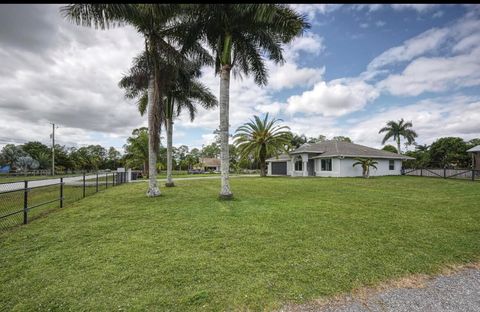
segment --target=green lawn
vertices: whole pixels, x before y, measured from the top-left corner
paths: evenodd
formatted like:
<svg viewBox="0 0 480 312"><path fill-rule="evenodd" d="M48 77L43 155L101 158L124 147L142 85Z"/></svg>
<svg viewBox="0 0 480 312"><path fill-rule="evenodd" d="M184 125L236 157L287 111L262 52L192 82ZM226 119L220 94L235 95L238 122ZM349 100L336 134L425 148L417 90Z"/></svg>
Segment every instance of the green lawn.
<svg viewBox="0 0 480 312"><path fill-rule="evenodd" d="M480 254L480 184L464 181L410 177L368 178L240 178L231 180L235 201L218 201L219 180L178 181L175 188L162 188L163 196L153 199L145 198L146 183L121 185L69 205L31 223L0 235L0 310L29 311L33 310L124 311L162 310L179 311L202 310L273 310L288 302L303 302L414 273L435 273L448 264L479 261Z"/></svg>

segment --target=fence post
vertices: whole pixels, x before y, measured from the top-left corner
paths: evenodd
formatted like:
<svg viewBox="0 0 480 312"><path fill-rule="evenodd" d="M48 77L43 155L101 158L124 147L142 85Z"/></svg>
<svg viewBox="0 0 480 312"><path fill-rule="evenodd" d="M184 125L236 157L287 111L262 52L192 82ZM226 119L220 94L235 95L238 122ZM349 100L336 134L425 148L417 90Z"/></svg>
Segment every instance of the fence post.
<svg viewBox="0 0 480 312"><path fill-rule="evenodd" d="M63 177L61 177L60 180L60 208L63 208Z"/></svg>
<svg viewBox="0 0 480 312"><path fill-rule="evenodd" d="M475 171L476 170L472 169L472 179L471 177L472 181L475 181Z"/></svg>
<svg viewBox="0 0 480 312"><path fill-rule="evenodd" d="M83 198L85 198L85 191L86 185L85 176L85 172L83 172Z"/></svg>
<svg viewBox="0 0 480 312"><path fill-rule="evenodd" d="M106 173L105 176L105 187L107 190L108 186L108 173Z"/></svg>
<svg viewBox="0 0 480 312"><path fill-rule="evenodd" d="M419 176L423 176L423 168L421 168L420 171L421 171L421 175Z"/></svg>
<svg viewBox="0 0 480 312"><path fill-rule="evenodd" d="M446 168L444 168L444 178L446 178Z"/></svg>
<svg viewBox="0 0 480 312"><path fill-rule="evenodd" d="M24 201L23 214L24 218L23 223L26 224L28 223L28 182L26 179L24 182Z"/></svg>
<svg viewBox="0 0 480 312"><path fill-rule="evenodd" d="M112 173L112 186L115 186L115 173Z"/></svg>
<svg viewBox="0 0 480 312"><path fill-rule="evenodd" d="M98 175L98 171L96 174L96 192L98 192L98 181L99 183Z"/></svg>

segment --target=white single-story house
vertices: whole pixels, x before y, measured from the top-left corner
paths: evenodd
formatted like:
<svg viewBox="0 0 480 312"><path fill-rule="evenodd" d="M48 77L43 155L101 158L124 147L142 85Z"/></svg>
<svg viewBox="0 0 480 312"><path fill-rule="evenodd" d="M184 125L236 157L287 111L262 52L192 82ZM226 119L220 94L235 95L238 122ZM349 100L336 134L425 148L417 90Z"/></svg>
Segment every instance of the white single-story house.
<svg viewBox="0 0 480 312"><path fill-rule="evenodd" d="M371 158L378 162L377 169L370 168L370 176L397 175L401 175L402 161L414 158L360 145L347 142L331 141L325 141L318 143L306 143L291 152L267 159L268 171L267 175L272 176L309 176L332 177L351 177L362 176L362 167L358 165L353 167L356 158Z"/></svg>

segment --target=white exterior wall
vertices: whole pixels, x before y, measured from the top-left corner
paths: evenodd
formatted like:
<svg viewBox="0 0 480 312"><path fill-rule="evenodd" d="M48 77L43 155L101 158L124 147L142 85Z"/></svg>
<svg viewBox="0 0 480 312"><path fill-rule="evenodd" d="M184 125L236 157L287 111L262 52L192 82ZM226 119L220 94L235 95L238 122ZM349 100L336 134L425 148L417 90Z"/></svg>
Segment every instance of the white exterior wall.
<svg viewBox="0 0 480 312"><path fill-rule="evenodd" d="M353 167L353 163L357 162L352 158L346 158L342 159L336 158L332 158L332 171L321 171L321 159L315 159L315 176L322 177L358 177L362 176L362 169L360 165ZM370 168L370 176L400 175L401 173L402 160L394 160L395 164L395 170L389 170L389 159L374 159L378 162L377 169ZM294 171L294 160L287 161L287 175L295 177L296 176L307 176L308 174L306 169L308 159L301 155L304 162L302 171ZM268 162L268 175L271 175L271 162Z"/></svg>
<svg viewBox="0 0 480 312"><path fill-rule="evenodd" d="M332 171L321 171L321 159L315 159L315 176L326 177L337 177L341 176L341 160L337 158L332 158Z"/></svg>
<svg viewBox="0 0 480 312"><path fill-rule="evenodd" d="M290 167L288 167L288 162L287 165L287 174L288 172L290 176L308 176L308 171L307 167L308 163L308 154L301 154L293 156L291 161L289 161L290 165ZM300 157L303 163L302 166L302 171L295 171L295 162L300 159Z"/></svg>
<svg viewBox="0 0 480 312"><path fill-rule="evenodd" d="M400 176L401 172L402 160L394 160L395 164L395 170L389 170L389 159L374 159L379 163L376 165L378 169L370 168L370 176L398 175ZM353 167L353 164L357 161L351 158L345 158L340 160L341 165L340 166L340 174L339 176L343 177L347 177L362 176L362 169L360 165Z"/></svg>

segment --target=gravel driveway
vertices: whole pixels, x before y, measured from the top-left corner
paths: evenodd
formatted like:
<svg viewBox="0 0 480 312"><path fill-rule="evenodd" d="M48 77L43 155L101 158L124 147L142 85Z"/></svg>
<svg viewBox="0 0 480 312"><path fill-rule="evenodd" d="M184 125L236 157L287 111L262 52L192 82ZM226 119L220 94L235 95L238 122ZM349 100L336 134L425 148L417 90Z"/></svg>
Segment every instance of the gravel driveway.
<svg viewBox="0 0 480 312"><path fill-rule="evenodd" d="M386 311L405 312L425 311L440 312L476 312L480 311L480 265L474 265L473 267L461 269L455 273L433 277L424 277L410 285L403 287L396 287L383 289L379 291L369 290L359 294L350 295L344 296L335 300L320 302L316 302L299 305L291 305L284 307L281 311L296 311L347 312L382 312Z"/></svg>

